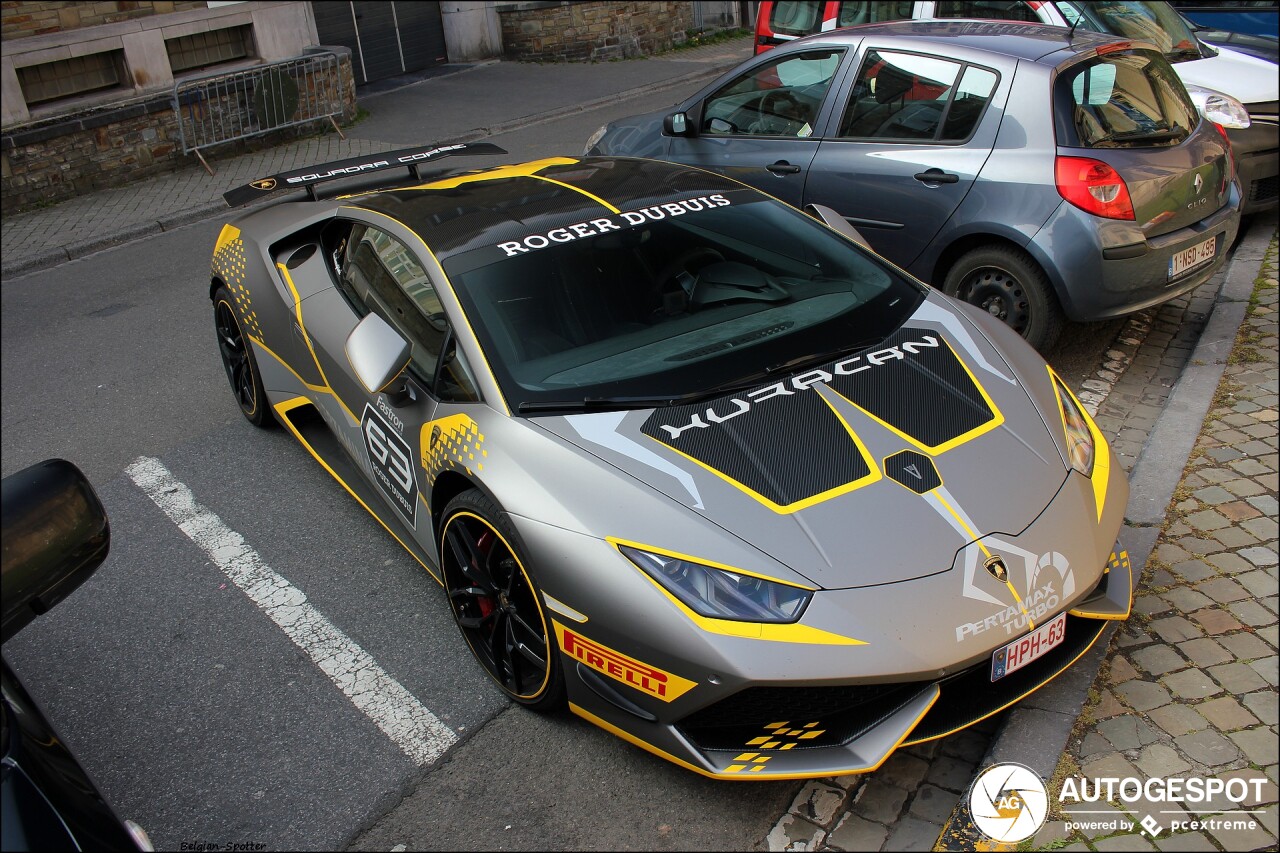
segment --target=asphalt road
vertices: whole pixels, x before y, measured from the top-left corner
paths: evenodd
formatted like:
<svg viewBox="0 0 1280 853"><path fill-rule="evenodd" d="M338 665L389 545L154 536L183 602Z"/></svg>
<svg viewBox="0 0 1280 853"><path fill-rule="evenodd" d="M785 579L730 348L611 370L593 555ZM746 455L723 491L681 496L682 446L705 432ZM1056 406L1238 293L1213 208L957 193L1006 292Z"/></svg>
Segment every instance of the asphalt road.
<svg viewBox="0 0 1280 853"><path fill-rule="evenodd" d="M389 849L398 844L431 849L745 849L759 843L799 788L798 783L735 785L707 780L674 767L565 714L543 719L508 704L466 652L436 583L282 431L264 432L249 426L236 410L217 354L207 293L209 255L221 221L207 221L3 283L0 299L3 474L55 455L76 461L98 488L111 518L114 545L108 562L77 593L5 646L5 653L121 814L145 826L161 850L189 843L262 843L273 849ZM140 457L157 459L274 571L458 735L458 745L435 764L422 768L402 752L135 484L124 469ZM494 138L518 159L578 153L587 135L608 118L665 106L676 98L668 92ZM1094 372L1121 322L1071 327L1051 359L1072 385Z"/></svg>

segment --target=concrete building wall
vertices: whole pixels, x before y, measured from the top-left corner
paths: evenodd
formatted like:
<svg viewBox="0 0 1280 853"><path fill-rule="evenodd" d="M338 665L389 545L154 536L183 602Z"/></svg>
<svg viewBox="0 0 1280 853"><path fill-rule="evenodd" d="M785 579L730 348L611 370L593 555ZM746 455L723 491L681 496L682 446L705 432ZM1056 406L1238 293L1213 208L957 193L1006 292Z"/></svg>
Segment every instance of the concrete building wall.
<svg viewBox="0 0 1280 853"><path fill-rule="evenodd" d="M65 198L87 190L120 185L151 174L197 164L194 155L183 153L172 97L175 81L166 40L235 28L248 39L238 41L249 49L246 57L212 67L218 71L243 71L271 62L301 56L318 45L310 2L244 2L206 7L206 3L52 2L6 2L2 5L5 31L0 60L0 90L3 133L0 137L0 171L4 213ZM115 87L28 106L19 70L94 55L112 56L120 79ZM341 122L355 118L356 106L349 51L340 48L338 64L328 64L322 76L299 85L326 85L342 100ZM270 144L317 130L314 123L272 131L249 142L230 141L227 146ZM200 101L200 110L228 112L253 109L252 99L237 95L223 104L215 97ZM248 113L236 127L253 127L256 117ZM203 72L195 70L179 75L180 80Z"/></svg>
<svg viewBox="0 0 1280 853"><path fill-rule="evenodd" d="M80 17L80 26L4 39L0 59L0 123L6 128L163 91L174 85L165 40L239 26L252 27L255 54L244 61L246 65L298 56L318 42L309 2L250 2L205 8L203 3L167 4L192 7L164 14L151 13L89 26L83 21L111 18L107 15ZM97 93L65 102L29 108L19 81L18 69L110 51L122 51L127 78L118 89ZM77 5L87 7L111 7L130 4L112 3L60 4L51 3L14 3L4 6L6 15L25 6ZM154 8L163 4L145 4Z"/></svg>
<svg viewBox="0 0 1280 853"><path fill-rule="evenodd" d="M476 3L459 0L452 2L440 2L440 8L448 59L450 63L472 62L502 56L502 37L499 17L493 2Z"/></svg>
<svg viewBox="0 0 1280 853"><path fill-rule="evenodd" d="M206 2L49 2L42 0L38 2L5 2L0 10L0 38L7 40L120 22L180 11L206 8Z"/></svg>

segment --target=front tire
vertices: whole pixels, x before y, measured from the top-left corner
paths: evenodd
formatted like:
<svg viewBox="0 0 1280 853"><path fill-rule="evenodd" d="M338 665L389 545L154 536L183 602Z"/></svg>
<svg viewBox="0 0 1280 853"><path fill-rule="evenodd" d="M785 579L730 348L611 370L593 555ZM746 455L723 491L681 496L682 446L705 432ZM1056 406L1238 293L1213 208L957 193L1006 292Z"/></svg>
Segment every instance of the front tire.
<svg viewBox="0 0 1280 853"><path fill-rule="evenodd" d="M948 271L943 286L944 293L983 309L1012 328L1040 352L1047 352L1057 340L1065 324L1065 317L1046 275L1027 253L1013 247L987 246L967 252Z"/></svg>
<svg viewBox="0 0 1280 853"><path fill-rule="evenodd" d="M445 507L441 529L441 564L444 582L455 621L477 661L512 700L538 712L552 711L564 703L565 690L558 646L542 606L541 592L528 569L519 538L508 518L489 498L474 488L455 496Z"/></svg>
<svg viewBox="0 0 1280 853"><path fill-rule="evenodd" d="M228 289L224 286L218 288L213 298L215 327L222 361L233 393L243 415L253 425L262 428L272 427L275 423L252 350L241 329L234 305L234 298Z"/></svg>

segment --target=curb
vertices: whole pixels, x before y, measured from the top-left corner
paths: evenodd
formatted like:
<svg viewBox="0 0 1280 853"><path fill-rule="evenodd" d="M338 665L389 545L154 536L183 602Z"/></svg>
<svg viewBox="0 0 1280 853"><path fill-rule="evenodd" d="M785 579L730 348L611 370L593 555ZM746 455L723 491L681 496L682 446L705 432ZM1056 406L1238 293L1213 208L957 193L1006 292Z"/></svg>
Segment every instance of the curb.
<svg viewBox="0 0 1280 853"><path fill-rule="evenodd" d="M1226 270L1203 332L1145 443L1130 476L1130 497L1119 539L1129 553L1135 589L1162 529L1166 510L1191 455L1245 316L1253 284L1274 233L1274 222L1268 217L1255 220L1238 246ZM1111 624L1082 658L1058 678L1022 701L1007 715L978 766L981 770L996 763L1015 762L1030 768L1047 781L1051 779L1120 622ZM971 850L994 846L974 827L963 795L942 830L937 847L944 850Z"/></svg>
<svg viewBox="0 0 1280 853"><path fill-rule="evenodd" d="M10 262L0 262L0 276L7 278L47 269L123 243L158 234L213 217L228 210L222 201L212 201L206 204L173 213L157 220L134 224L111 233ZM566 116L588 111L637 96L657 93L707 80L719 75L735 62L689 73L650 85L636 87L591 100L496 124L489 127L476 128L446 139L435 140L442 145L465 143L557 120ZM435 77L407 84L403 88L429 82ZM388 93L376 93L374 97Z"/></svg>

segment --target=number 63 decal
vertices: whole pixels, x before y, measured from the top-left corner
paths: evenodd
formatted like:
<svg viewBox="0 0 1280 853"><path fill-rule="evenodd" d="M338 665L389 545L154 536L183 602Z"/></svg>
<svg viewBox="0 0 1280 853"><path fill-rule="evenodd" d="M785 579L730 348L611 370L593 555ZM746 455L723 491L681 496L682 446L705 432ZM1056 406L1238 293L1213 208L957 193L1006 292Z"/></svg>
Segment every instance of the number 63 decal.
<svg viewBox="0 0 1280 853"><path fill-rule="evenodd" d="M417 488L412 463L412 452L408 445L371 406L367 404L361 422L363 436L374 478L395 507L411 526L416 527Z"/></svg>

